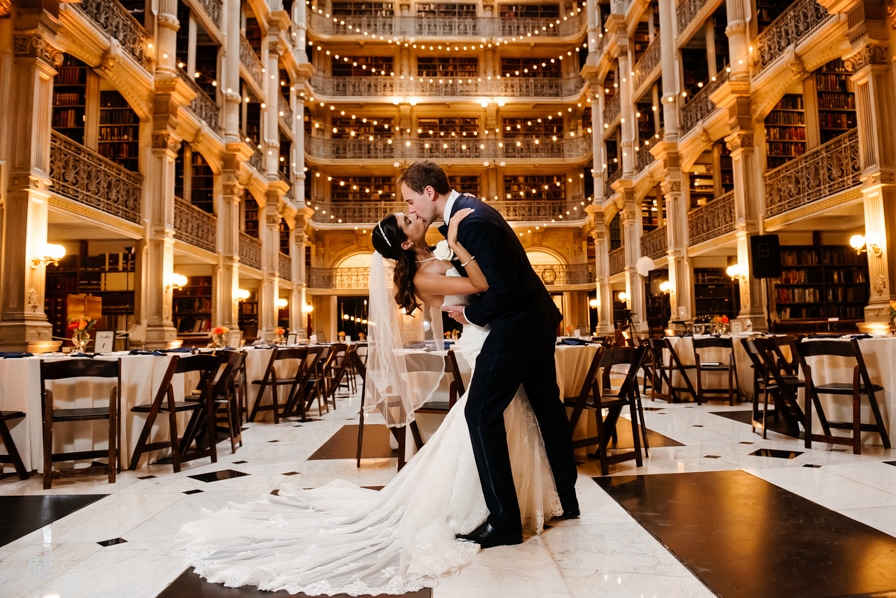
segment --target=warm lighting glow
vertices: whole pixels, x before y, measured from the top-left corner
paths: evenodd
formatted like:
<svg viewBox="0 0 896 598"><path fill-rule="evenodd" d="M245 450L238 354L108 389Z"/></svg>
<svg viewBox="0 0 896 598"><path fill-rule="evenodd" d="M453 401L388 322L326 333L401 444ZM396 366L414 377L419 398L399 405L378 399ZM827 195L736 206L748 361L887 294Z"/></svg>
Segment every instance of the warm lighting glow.
<svg viewBox="0 0 896 598"><path fill-rule="evenodd" d="M178 290L182 288L187 285L189 279L185 276L177 273L172 273L169 277L169 281L165 289L174 290Z"/></svg>
<svg viewBox="0 0 896 598"><path fill-rule="evenodd" d="M627 301L629 297L625 291L622 291L617 294L617 299L621 302L625 302Z"/></svg>
<svg viewBox="0 0 896 598"><path fill-rule="evenodd" d="M303 312L307 314L313 312L313 306L309 304L305 304L304 306L303 304Z"/></svg>
<svg viewBox="0 0 896 598"><path fill-rule="evenodd" d="M726 274L733 280L744 280L747 278L747 274L746 270L742 268L739 264L735 263L735 264L729 266L726 270Z"/></svg>
<svg viewBox="0 0 896 598"><path fill-rule="evenodd" d="M868 250L876 257L880 257L882 254L882 249L879 242L879 238L877 234L872 232L865 236L858 234L851 236L849 240L850 246L855 249L857 254L860 254Z"/></svg>
<svg viewBox="0 0 896 598"><path fill-rule="evenodd" d="M31 266L35 268L41 264L47 264L51 263L55 266L58 266L58 262L66 255L66 250L63 245L47 243L44 247L42 255L33 257Z"/></svg>
<svg viewBox="0 0 896 598"><path fill-rule="evenodd" d="M251 294L249 290L239 288L236 292L235 296L239 301L243 301L249 299L250 295Z"/></svg>
<svg viewBox="0 0 896 598"><path fill-rule="evenodd" d="M589 306L594 309L598 308L600 304L599 300L595 298L596 299L591 299L589 302Z"/></svg>
<svg viewBox="0 0 896 598"><path fill-rule="evenodd" d="M668 293L672 290L672 286L670 281L666 280L662 282L661 282L659 286L659 290L663 293Z"/></svg>
<svg viewBox="0 0 896 598"><path fill-rule="evenodd" d="M283 309L287 307L289 303L287 298L278 298L276 301L276 307L279 309Z"/></svg>

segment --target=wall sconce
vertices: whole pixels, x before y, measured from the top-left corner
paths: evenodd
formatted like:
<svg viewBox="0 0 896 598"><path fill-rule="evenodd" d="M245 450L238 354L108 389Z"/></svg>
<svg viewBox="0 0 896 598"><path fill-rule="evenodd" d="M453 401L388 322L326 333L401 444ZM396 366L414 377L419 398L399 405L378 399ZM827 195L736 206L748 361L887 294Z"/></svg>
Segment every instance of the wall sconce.
<svg viewBox="0 0 896 598"><path fill-rule="evenodd" d="M600 304L599 300L595 298L590 300L589 303L590 308L595 309L599 308Z"/></svg>
<svg viewBox="0 0 896 598"><path fill-rule="evenodd" d="M746 269L742 268L739 264L734 264L729 266L726 270L726 274L733 280L741 281L747 279L747 274Z"/></svg>
<svg viewBox="0 0 896 598"><path fill-rule="evenodd" d="M857 256L868 250L876 257L881 257L882 253L882 249L879 243L879 236L875 233L869 233L865 236L857 234L850 237L849 242L850 246L856 250Z"/></svg>
<svg viewBox="0 0 896 598"><path fill-rule="evenodd" d="M304 304L302 309L304 313L309 313L313 312L313 306L310 304Z"/></svg>
<svg viewBox="0 0 896 598"><path fill-rule="evenodd" d="M621 302L626 302L629 298L627 293L624 291L620 291L617 295L617 299Z"/></svg>
<svg viewBox="0 0 896 598"><path fill-rule="evenodd" d="M672 286L670 281L666 280L662 282L661 282L659 286L660 293L661 292L665 294L669 293L672 289Z"/></svg>
<svg viewBox="0 0 896 598"><path fill-rule="evenodd" d="M248 300L251 294L248 290L239 288L235 294L235 298L239 301L243 301Z"/></svg>
<svg viewBox="0 0 896 598"><path fill-rule="evenodd" d="M65 247L61 245L48 243L44 247L42 256L32 258L32 268L37 268L39 265L52 263L54 266L58 266L58 261L66 255L66 251Z"/></svg>
<svg viewBox="0 0 896 598"><path fill-rule="evenodd" d="M275 304L278 309L284 309L289 306L287 305L289 304L288 299L284 298L278 298Z"/></svg>
<svg viewBox="0 0 896 598"><path fill-rule="evenodd" d="M172 273L169 278L169 282L166 286L166 290L179 290L186 286L188 282L188 278L186 276L176 273Z"/></svg>

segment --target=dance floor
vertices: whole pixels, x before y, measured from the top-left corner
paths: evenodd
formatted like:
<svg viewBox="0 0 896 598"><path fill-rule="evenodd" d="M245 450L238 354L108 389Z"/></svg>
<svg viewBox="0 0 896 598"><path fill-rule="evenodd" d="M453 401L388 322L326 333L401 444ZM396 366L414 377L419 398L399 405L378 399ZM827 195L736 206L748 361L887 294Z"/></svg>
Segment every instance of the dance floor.
<svg viewBox="0 0 896 598"><path fill-rule="evenodd" d="M569 521L553 520L541 536L527 537L522 545L485 550L459 572L412 596L439 598L571 598L660 596L664 598L896 595L896 451L867 445L861 457L817 443L808 451L799 440L770 430L766 440L751 432L745 406L674 404L648 400L644 403L651 452L640 469L631 461L611 466L610 477L602 478L595 460L581 462L578 488L583 517ZM250 588L227 588L202 581L184 562L177 543L179 527L204 511L262 498L291 483L312 489L338 477L372 489L384 486L395 474L395 458L383 421L371 418L365 428L364 458L359 469L355 463L358 396L339 399L338 408L312 422L250 423L243 432L244 446L231 455L228 442L220 443L217 464L201 458L174 475L170 464L156 464L121 473L116 484L107 484L104 477L61 480L45 492L37 475L23 482L8 474L0 480L0 506L4 514L0 548L0 585L5 596L180 598L280 596ZM621 425L618 447L630 446L631 440Z"/></svg>

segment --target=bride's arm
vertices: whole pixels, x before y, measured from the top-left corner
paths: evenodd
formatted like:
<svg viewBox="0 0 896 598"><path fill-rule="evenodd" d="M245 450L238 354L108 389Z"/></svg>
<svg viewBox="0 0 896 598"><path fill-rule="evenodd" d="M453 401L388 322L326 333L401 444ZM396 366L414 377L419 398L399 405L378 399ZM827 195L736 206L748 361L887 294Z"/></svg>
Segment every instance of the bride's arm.
<svg viewBox="0 0 896 598"><path fill-rule="evenodd" d="M446 237L449 245L460 262L464 269L467 277L472 284L476 293L481 293L488 290L488 282L484 274L473 256L457 239L457 229L460 222L470 214L474 212L474 208L466 208L458 210L450 220L448 230Z"/></svg>

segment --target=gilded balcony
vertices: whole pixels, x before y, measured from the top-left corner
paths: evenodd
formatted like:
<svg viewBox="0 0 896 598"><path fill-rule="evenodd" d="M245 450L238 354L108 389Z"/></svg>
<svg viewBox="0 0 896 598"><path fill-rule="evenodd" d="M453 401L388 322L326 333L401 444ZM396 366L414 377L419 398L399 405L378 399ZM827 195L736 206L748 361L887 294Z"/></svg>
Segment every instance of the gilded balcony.
<svg viewBox="0 0 896 598"><path fill-rule="evenodd" d="M116 0L81 0L80 3L67 5L81 11L96 24L98 28L120 44L121 48L126 52L140 65L149 71L152 63L151 58L147 51L152 40L141 24Z"/></svg>
<svg viewBox="0 0 896 598"><path fill-rule="evenodd" d="M612 188L613 183L620 179L622 175L622 168L618 167L617 169L607 176L604 182L604 199L607 199L613 196L617 192Z"/></svg>
<svg viewBox="0 0 896 598"><path fill-rule="evenodd" d="M344 159L356 160L363 159L367 160L376 159L392 159L396 154L395 145L391 139L376 139L372 140L359 138L339 139L318 138L305 136L305 150L308 156L321 160Z"/></svg>
<svg viewBox="0 0 896 598"><path fill-rule="evenodd" d="M683 0L676 5L676 12L678 23L678 30L679 34L686 32L691 24L695 22L700 14L703 8L708 4L709 0Z"/></svg>
<svg viewBox="0 0 896 598"><path fill-rule="evenodd" d="M278 95L278 111L279 117L286 126L288 130L292 129L294 118L294 114L291 108L288 100L281 95Z"/></svg>
<svg viewBox="0 0 896 598"><path fill-rule="evenodd" d="M248 40L242 35L240 35L240 48L239 52L240 64L244 67L251 77L263 91L265 89L263 73L264 73L264 67L259 57L255 52Z"/></svg>
<svg viewBox="0 0 896 598"><path fill-rule="evenodd" d="M608 253L609 265L609 275L612 276L623 272L625 268L625 247L620 247L614 250L613 250Z"/></svg>
<svg viewBox="0 0 896 598"><path fill-rule="evenodd" d="M735 230L735 217L734 192L729 192L714 199L705 205L688 211L688 221L689 241L690 247L701 243L715 239Z"/></svg>
<svg viewBox="0 0 896 598"><path fill-rule="evenodd" d="M634 171L636 175L652 164L655 158L649 151L650 146L643 145L635 150L635 164Z"/></svg>
<svg viewBox="0 0 896 598"><path fill-rule="evenodd" d="M407 210L407 203L394 201L389 202L381 201L357 201L335 202L315 201L312 206L315 211L311 221L317 224L324 224L339 225L374 224L388 214Z"/></svg>
<svg viewBox="0 0 896 598"><path fill-rule="evenodd" d="M219 107L213 99L207 95L205 91L188 75L182 69L177 69L177 75L183 81L196 93L196 97L190 103L189 109L196 117L204 122L214 131L220 134L221 128L219 119L220 111Z"/></svg>
<svg viewBox="0 0 896 598"><path fill-rule="evenodd" d="M175 196L174 226L176 239L213 253L217 251L216 244L216 217L193 205L190 202Z"/></svg>
<svg viewBox="0 0 896 598"><path fill-rule="evenodd" d="M510 222L529 222L540 223L563 222L581 222L587 219L586 207L587 203L583 198L574 200L523 200L489 201L488 203L496 209ZM407 206L405 202L367 201L353 201L337 202L315 201L312 206L315 211L311 221L319 225L354 226L364 224L371 225L377 222L387 214L406 210Z"/></svg>
<svg viewBox="0 0 896 598"><path fill-rule="evenodd" d="M656 260L666 257L668 249L668 239L667 228L665 225L643 234L641 238L641 255Z"/></svg>
<svg viewBox="0 0 896 598"><path fill-rule="evenodd" d="M139 174L132 172L105 158L96 152L72 141L67 137L52 131L51 136L50 159L50 178L52 182L52 191L73 200L130 222L139 224L141 220L142 192L143 177Z"/></svg>
<svg viewBox="0 0 896 598"><path fill-rule="evenodd" d="M252 268L259 270L261 269L261 244L260 240L243 232L239 232L239 256L241 265L245 265Z"/></svg>
<svg viewBox="0 0 896 598"><path fill-rule="evenodd" d="M515 37L534 41L540 38L553 39L578 35L584 31L586 20L584 13L554 18L519 17L511 19L492 17L450 17L426 18L422 16L394 16L372 15L333 16L316 12L309 12L308 24L311 31L324 36L404 37L425 38L498 38Z"/></svg>
<svg viewBox="0 0 896 598"><path fill-rule="evenodd" d="M535 264L532 266L536 273L548 287L556 287L580 285L593 285L596 281L595 269L593 264L549 264L547 265Z"/></svg>
<svg viewBox="0 0 896 598"><path fill-rule="evenodd" d="M278 251L278 270L280 278L288 281L292 281L292 261L289 255L279 252Z"/></svg>
<svg viewBox="0 0 896 598"><path fill-rule="evenodd" d="M386 97L396 95L395 77L387 76L341 77L326 77L315 75L309 80L315 96L340 97Z"/></svg>
<svg viewBox="0 0 896 598"><path fill-rule="evenodd" d="M826 23L835 18L835 14L829 14L826 9L814 0L796 0L755 39L757 75L782 56L790 56L787 52L789 47L797 45Z"/></svg>
<svg viewBox="0 0 896 598"><path fill-rule="evenodd" d="M605 106L603 112L603 117L604 123L607 127L611 127L615 124L615 120L620 117L621 106L620 103L620 98L621 94L616 93Z"/></svg>
<svg viewBox="0 0 896 598"><path fill-rule="evenodd" d="M581 77L556 78L518 77L502 77L500 80L502 88L501 95L508 97L549 97L556 98L573 97L579 95L584 87L584 81Z"/></svg>
<svg viewBox="0 0 896 598"><path fill-rule="evenodd" d="M777 168L767 171L765 175L766 201L766 217L772 217L805 206L838 193L861 185L861 165L858 134L856 130L852 130L819 146Z"/></svg>
<svg viewBox="0 0 896 598"><path fill-rule="evenodd" d="M223 0L196 0L196 4L198 4L208 16L218 29L220 31L222 31L222 6Z"/></svg>
<svg viewBox="0 0 896 598"><path fill-rule="evenodd" d="M704 119L717 109L716 105L710 100L710 95L726 81L728 80L729 73L727 69L724 69L708 82L700 91L690 98L688 102L681 108L681 129L682 135L686 134L699 124Z"/></svg>
<svg viewBox="0 0 896 598"><path fill-rule="evenodd" d="M644 84L654 80L660 71L661 63L661 48L659 31L654 39L637 62L632 70L634 74L632 78L632 87L636 94Z"/></svg>

